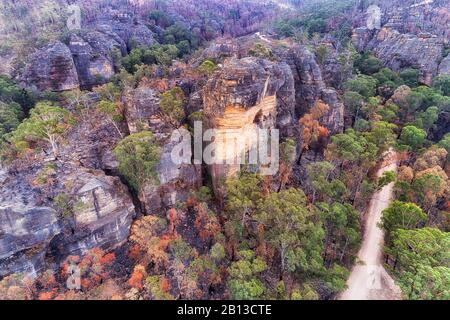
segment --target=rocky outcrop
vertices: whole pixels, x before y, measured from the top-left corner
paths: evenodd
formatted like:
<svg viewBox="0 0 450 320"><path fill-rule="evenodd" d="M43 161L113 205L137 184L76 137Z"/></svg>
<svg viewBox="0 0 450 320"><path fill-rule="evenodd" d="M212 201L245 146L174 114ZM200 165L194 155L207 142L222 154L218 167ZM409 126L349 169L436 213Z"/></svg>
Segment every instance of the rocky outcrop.
<svg viewBox="0 0 450 320"><path fill-rule="evenodd" d="M421 34L417 36L410 34L402 34L397 31L384 28L380 30L376 37L369 46L377 57L381 59L386 65L395 71L399 71L404 68L409 67L413 67L421 70L421 82L430 85L433 77L437 74L440 60L441 62L444 45L441 40L436 36L429 34Z"/></svg>
<svg viewBox="0 0 450 320"><path fill-rule="evenodd" d="M320 99L329 105L329 111L323 117L321 124L328 128L330 134L342 132L343 128L343 120L344 106L340 101L335 89L327 86L322 76L322 72L313 54L306 48L302 46L295 46L290 49L285 51L283 58L289 65L292 71L295 85L295 105L297 119L309 111L316 103Z"/></svg>
<svg viewBox="0 0 450 320"><path fill-rule="evenodd" d="M178 141L170 141L170 137L163 138L160 136L159 143L162 147L160 159L156 169L159 183L147 183L144 187L140 199L143 209L146 214L165 214L167 209L175 207L179 203L185 202L192 192L198 189L202 184L202 174L200 165L190 164L178 164L173 161L171 153Z"/></svg>
<svg viewBox="0 0 450 320"><path fill-rule="evenodd" d="M283 58L285 59L291 68L293 74L295 86L296 110L297 116L300 116L307 112L315 103L320 96L321 91L325 88L320 68L316 61L314 55L309 50L302 46L295 46L287 50Z"/></svg>
<svg viewBox="0 0 450 320"><path fill-rule="evenodd" d="M381 9L382 7L384 26L397 30L402 33L409 33L418 34L422 32L431 32L448 43L450 39L450 32L449 28L450 24L450 9L446 0L421 1L411 0L394 1L390 0L384 0L380 2Z"/></svg>
<svg viewBox="0 0 450 320"><path fill-rule="evenodd" d="M329 129L330 134L334 134L341 133L344 128L344 105L339 99L337 92L331 88L324 88L321 93L321 100L327 104L331 108L321 117L320 122Z"/></svg>
<svg viewBox="0 0 450 320"><path fill-rule="evenodd" d="M178 129L169 124L164 118L159 106L159 91L151 86L144 83L136 89L127 88L124 92L122 98L126 120L130 133L134 133L143 130L148 130L154 133L161 148L160 160L157 166L156 171L159 183L148 183L144 186L142 191L139 196L143 211L148 214L157 214L164 213L167 208L173 207L179 202L185 201L192 191L201 186L202 182L201 166L187 163L177 164L172 160L171 153L178 141L171 141L171 136L173 131Z"/></svg>
<svg viewBox="0 0 450 320"><path fill-rule="evenodd" d="M367 17L356 16L351 19L359 26L353 30L352 43L359 52L368 51L373 51L377 57L381 59L385 65L396 71L406 67L413 67L421 70L421 82L430 86L433 77L448 70L447 63L441 64L443 50L450 42L450 10L446 1L416 1L412 0L396 1L383 0L376 3L381 7L382 17L382 28L370 30L364 25Z"/></svg>
<svg viewBox="0 0 450 320"><path fill-rule="evenodd" d="M0 277L12 273L19 272L34 273L43 267L46 250L50 242L61 230L55 210L49 207L43 206L26 205L19 199L12 199L8 202L2 201L0 208Z"/></svg>
<svg viewBox="0 0 450 320"><path fill-rule="evenodd" d="M57 183L49 185L47 181L36 183L36 178L43 168L38 169L33 173L14 175L3 172L4 178L1 183L0 200L0 276L16 272L35 273L46 266L45 254L52 253L53 259L57 261L70 254L79 254L92 247L111 248L126 240L135 210L130 196L118 178L107 176L101 171L89 170L65 164L54 163L52 177L46 178ZM59 194L71 210L62 212L61 204L54 201Z"/></svg>
<svg viewBox="0 0 450 320"><path fill-rule="evenodd" d="M219 39L214 42L206 48L203 51L200 58L193 64L198 65L203 61L207 59L218 62L223 60L225 58L234 56L238 57L240 50L240 46L246 41L237 41L234 39Z"/></svg>
<svg viewBox="0 0 450 320"><path fill-rule="evenodd" d="M145 25L141 24L133 24L130 29L128 36L127 43L128 47L131 49L138 47L148 47L157 43L154 37L154 35Z"/></svg>
<svg viewBox="0 0 450 320"><path fill-rule="evenodd" d="M322 76L322 71L316 60L315 56L306 47L292 43L275 40L262 35L258 34L233 40L222 40L205 50L202 59L209 58L223 61L220 70L215 73L202 90L203 100L203 109L208 128L243 131L241 136L246 137L245 132L249 132L255 127L279 129L281 138L292 137L300 144L297 123L299 118L310 110L318 100L322 100L330 106L329 111L320 119L322 125L326 126L331 134L342 132L344 125L344 108L335 89L328 87ZM219 181L220 177L232 175L237 171L239 166L221 165L211 165L209 168L214 181ZM270 50L272 56L267 59L249 57L256 42ZM243 151L247 151L248 146L242 144ZM226 146L217 149L228 150ZM195 98L191 104L197 105ZM220 52L220 48L224 48L224 53ZM225 150L221 156L225 158Z"/></svg>
<svg viewBox="0 0 450 320"><path fill-rule="evenodd" d="M275 63L262 59L250 57L252 58L232 59L224 65L222 69L209 80L203 91L203 102L206 124L206 128L213 128L217 130L215 144L216 153L214 163L209 166L215 189L220 178L234 174L239 170L240 164L224 164L230 156L248 152L249 148L257 142L253 140L252 134L257 128L266 129L278 128L286 133L293 124L295 113L294 80L289 66L285 63ZM244 138L244 143L238 143L228 137L234 132L237 138Z"/></svg>
<svg viewBox="0 0 450 320"><path fill-rule="evenodd" d="M386 104L388 105L392 103L393 104L400 106L404 105L406 103L406 99L409 95L411 92L411 88L406 85L402 85L396 89L391 97L387 102Z"/></svg>
<svg viewBox="0 0 450 320"><path fill-rule="evenodd" d="M106 176L102 171L84 170L79 169L64 176L61 182L65 185L66 191L74 205L73 215L70 219L70 232L61 233L54 237L50 245L53 253L57 256L65 256L71 254L79 254L90 248L99 247L105 249L110 249L122 243L127 239L132 220L135 215L135 208L126 188L117 177Z"/></svg>
<svg viewBox="0 0 450 320"><path fill-rule="evenodd" d="M126 121L130 133L135 133L142 130L149 130L154 133L165 132L169 132L172 128L162 117L159 107L159 92L151 87L146 85L142 85L135 89L127 88L122 95L122 99Z"/></svg>
<svg viewBox="0 0 450 320"><path fill-rule="evenodd" d="M25 70L22 75L22 80L25 85L39 90L62 91L77 88L88 89L95 85L102 84L110 79L118 68L119 59L130 50L136 47L147 47L157 43L152 32L145 25L128 19L123 20L117 19L107 23L90 26L70 35L68 46L58 41L51 43L30 56Z"/></svg>
<svg viewBox="0 0 450 320"><path fill-rule="evenodd" d="M369 42L372 38L374 34L375 30L370 30L366 27L359 27L354 29L353 28L352 38L351 38L353 46L354 46L357 51L362 52L365 50Z"/></svg>
<svg viewBox="0 0 450 320"><path fill-rule="evenodd" d="M107 81L114 73L117 68L118 59L124 54L126 54L126 46L123 40L116 35L110 32L103 33L98 31L87 31L80 34L81 35L72 34L70 38L69 47L72 54L76 66L81 88L89 88L95 85L101 84Z"/></svg>
<svg viewBox="0 0 450 320"><path fill-rule="evenodd" d="M54 91L61 91L79 88L79 81L72 55L68 47L64 44L58 41L55 41L40 49L30 56L21 79L25 86L40 90L41 91L49 90Z"/></svg>
<svg viewBox="0 0 450 320"><path fill-rule="evenodd" d="M442 60L439 66L438 74L441 75L450 75L450 54L449 54Z"/></svg>
<svg viewBox="0 0 450 320"><path fill-rule="evenodd" d="M94 27L101 32L117 34L127 46L128 50L138 47L147 47L156 44L157 42L154 35L152 31L143 24L139 22L135 21L129 16L125 16L121 17L116 17L113 19L109 19L105 21L101 21Z"/></svg>
<svg viewBox="0 0 450 320"><path fill-rule="evenodd" d="M327 87L331 87L337 89L342 89L344 82L351 78L353 75L353 63L352 54L349 50L345 49L337 49L334 43L327 42L322 44L326 48L326 52L325 56L320 64L322 75L323 80Z"/></svg>

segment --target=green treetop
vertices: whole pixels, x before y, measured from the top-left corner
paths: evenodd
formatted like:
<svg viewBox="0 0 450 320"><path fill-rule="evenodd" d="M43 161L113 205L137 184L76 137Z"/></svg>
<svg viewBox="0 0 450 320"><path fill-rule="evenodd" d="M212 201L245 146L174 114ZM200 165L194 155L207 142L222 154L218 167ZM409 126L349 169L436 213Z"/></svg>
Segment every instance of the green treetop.
<svg viewBox="0 0 450 320"><path fill-rule="evenodd" d="M58 144L63 135L71 125L73 122L70 112L49 102L39 102L31 111L29 117L21 123L13 133L10 140L18 149L20 149L28 147L30 142L34 142L43 141L48 142L51 146L53 154L56 158L58 155Z"/></svg>

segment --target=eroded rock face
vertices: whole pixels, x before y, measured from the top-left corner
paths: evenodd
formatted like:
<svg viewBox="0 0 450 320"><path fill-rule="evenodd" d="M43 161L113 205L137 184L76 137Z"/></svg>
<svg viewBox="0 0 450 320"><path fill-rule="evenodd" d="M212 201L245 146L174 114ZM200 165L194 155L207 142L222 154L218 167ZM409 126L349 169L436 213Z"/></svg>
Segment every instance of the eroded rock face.
<svg viewBox="0 0 450 320"><path fill-rule="evenodd" d="M340 101L337 92L331 88L327 88L321 91L321 99L330 107L328 111L324 114L320 120L321 123L325 125L331 134L335 134L343 132L344 127L344 104Z"/></svg>
<svg viewBox="0 0 450 320"><path fill-rule="evenodd" d="M138 22L132 21L132 19L128 17L124 17L122 18L116 18L112 20L103 21L95 27L99 30L99 31L113 33L120 37L127 47L129 51L130 50L137 47L147 47L152 45L157 44L153 32L149 29L143 24Z"/></svg>
<svg viewBox="0 0 450 320"><path fill-rule="evenodd" d="M313 54L306 48L302 46L293 46L290 50L286 51L284 56L291 69L294 78L295 88L295 107L297 119L309 111L316 103L320 99L329 105L329 110L323 117L321 124L325 126L331 134L342 132L344 125L344 121L343 117L344 111L344 107L339 98L335 89L327 86L322 76L322 72Z"/></svg>
<svg viewBox="0 0 450 320"><path fill-rule="evenodd" d="M23 272L33 274L47 267L45 257L50 251L55 263L70 254L79 254L94 247L109 249L124 242L127 238L135 209L127 190L117 177L106 176L102 171L90 170L75 166L56 164L55 170L50 179L58 183L41 186L36 186L36 178L42 168L18 175L7 174L4 170L0 194L0 275L5 275L10 273ZM64 215L59 211L58 206L52 199L61 194L65 195L73 208L73 215Z"/></svg>
<svg viewBox="0 0 450 320"><path fill-rule="evenodd" d="M294 87L293 78L289 68L285 63L273 63L263 59L249 57L247 58L230 60L222 69L220 73L216 73L208 82L203 91L203 96L204 112L207 117L208 125L212 127L240 126L244 123L238 124L226 124L227 116L234 109L247 112L257 105L259 110L265 117L265 122L269 126L275 126L277 122L279 127L290 125L292 120L290 117L294 114L294 107L292 97L286 97L291 104L286 103L280 106L279 111L276 107L278 102L276 98L276 94L281 91L283 94L290 95L294 92ZM253 119L242 119L236 116L235 121L252 122L256 116L257 112L252 112L247 115L253 115Z"/></svg>
<svg viewBox="0 0 450 320"><path fill-rule="evenodd" d="M164 118L159 106L159 90L147 84L143 83L138 88L134 89L129 88L125 90L122 96L122 100L125 111L126 120L130 133L135 133L142 130L149 130L154 133L159 145L161 148L161 154L159 163L156 169L159 183L148 183L143 187L143 191L139 196L143 209L146 214L158 214L163 213L169 208L175 206L177 202L185 201L191 192L201 186L202 181L201 166L192 164L177 164L172 161L171 153L178 141L171 141L171 136L173 131L179 129L169 124Z"/></svg>
<svg viewBox="0 0 450 320"><path fill-rule="evenodd" d="M361 24L366 20L361 18L358 22L360 26L354 29L352 39L353 44L358 51L373 51L375 55L383 61L385 65L396 71L406 67L413 67L422 71L420 81L425 84L430 85L434 76L448 69L447 64L441 63L444 46L450 42L450 11L445 1L418 2L410 0L393 2L388 0L379 2L382 12L382 28L371 30Z"/></svg>
<svg viewBox="0 0 450 320"><path fill-rule="evenodd" d="M445 41L450 40L450 9L448 5L448 1L444 0L423 1L407 0L397 1L385 0L380 3L386 22L384 26L397 30L402 33L410 33L417 34L421 32L431 32Z"/></svg>
<svg viewBox="0 0 450 320"><path fill-rule="evenodd" d="M114 75L115 69L117 68L116 64L121 55L126 53L126 46L122 39L111 33L104 33L97 31L88 31L79 36L75 34L71 35L69 46L76 66L81 87L84 88L89 88L95 85L101 84L107 81L110 77Z"/></svg>
<svg viewBox="0 0 450 320"><path fill-rule="evenodd" d="M11 201L1 203L0 210L0 277L10 273L19 272L34 273L43 266L45 250L53 237L61 232L61 230L55 210L49 207L28 205L24 204L18 199L11 199Z"/></svg>
<svg viewBox="0 0 450 320"><path fill-rule="evenodd" d="M146 85L142 85L135 89L128 88L123 92L122 97L126 120L130 133L135 133L141 130L149 130L154 133L163 132L169 132L171 128L162 117L159 107L159 92L151 87Z"/></svg>
<svg viewBox="0 0 450 320"><path fill-rule="evenodd" d="M68 47L64 44L58 41L55 41L37 51L29 57L25 70L22 76L22 81L26 86L37 89L41 91L49 90L54 91L61 91L79 88L79 81L72 55Z"/></svg>
<svg viewBox="0 0 450 320"><path fill-rule="evenodd" d="M171 153L177 141L170 141L170 135L165 138L160 138L159 143L162 147L161 157L156 169L158 177L159 183L147 183L144 187L140 199L146 214L164 214L167 209L175 207L177 203L185 202L191 193L199 188L202 184L202 174L200 165L190 164L177 164L172 160Z"/></svg>
<svg viewBox="0 0 450 320"><path fill-rule="evenodd" d="M309 50L302 46L294 46L286 52L284 57L291 68L293 75L295 84L296 112L298 116L300 116L307 112L315 103L320 96L321 91L325 89L325 85L320 68L316 61L314 55Z"/></svg>
<svg viewBox="0 0 450 320"><path fill-rule="evenodd" d="M328 87L322 76L322 71L314 56L306 47L287 42L280 43L263 35L257 34L241 38L235 42L224 40L206 50L203 58L232 57L222 61L220 70L215 73L202 90L203 100L203 110L208 128L242 131L239 135L244 137L255 127L279 129L281 138L291 137L300 144L298 129L298 119L309 111L315 105L318 100L322 100L330 106L329 110L320 120L322 125L326 126L331 134L342 132L344 125L344 108L335 89ZM232 175L238 170L238 166L222 165L209 166L214 181L218 181L221 177ZM255 43L260 43L272 52L271 60L247 56ZM226 158L225 151L218 153L222 158ZM248 149L247 144L241 144L244 151ZM220 53L220 48L224 48L223 54ZM195 98L192 105L197 105ZM228 150L224 147L219 149Z"/></svg>
<svg viewBox="0 0 450 320"><path fill-rule="evenodd" d="M126 54L128 50L138 47L147 47L157 43L152 32L145 25L138 22L134 22L129 19L121 20L112 20L107 24L94 25L82 30L77 34L71 34L68 46L58 41L52 42L29 57L27 67L22 76L24 84L42 91L48 90L53 91L63 91L77 88L88 89L95 85L105 83L117 71L119 58Z"/></svg>
<svg viewBox="0 0 450 320"><path fill-rule="evenodd" d="M62 233L55 237L51 244L53 252L57 252L57 256L65 256L71 254L79 254L90 248L98 247L106 249L109 249L122 243L127 239L132 220L135 215L135 208L126 188L117 177L106 176L102 171L84 170L78 170L64 177L63 184L67 185L68 193L72 198L76 207L71 226L71 233Z"/></svg>
<svg viewBox="0 0 450 320"><path fill-rule="evenodd" d="M403 68L408 67L413 67L418 69L422 72L420 81L431 86L432 78L437 74L439 63L442 58L442 54L444 46L441 40L436 36L429 34L421 34L417 36L410 34L402 34L397 31L384 28L377 35L375 44L369 44L369 46L373 46L373 50L376 56L383 60L386 65L395 71L399 71Z"/></svg>
<svg viewBox="0 0 450 320"><path fill-rule="evenodd" d="M215 156L218 162L225 161L229 156L229 151L236 153L247 152L251 146L255 143L252 139L252 133L256 128L267 129L280 128L283 132L293 125L295 111L294 96L294 81L289 66L285 63L275 63L262 59L250 57L241 59L232 59L217 73L209 80L203 91L203 100L206 128L213 128L217 130L215 145L217 152ZM217 183L221 177L233 175L239 170L239 164L213 164L209 166L214 184L217 190ZM246 140L242 143L222 138L235 132L237 138L242 137Z"/></svg>
<svg viewBox="0 0 450 320"><path fill-rule="evenodd" d="M439 66L439 70L438 71L439 75L450 75L450 54L449 54L442 60Z"/></svg>
<svg viewBox="0 0 450 320"><path fill-rule="evenodd" d="M353 30L352 37L352 42L356 50L360 52L364 51L368 44L371 39L372 39L374 32L373 30L370 30L366 27L358 27Z"/></svg>
<svg viewBox="0 0 450 320"><path fill-rule="evenodd" d="M332 87L338 89L342 89L343 83L352 77L353 66L352 53L345 49L337 50L333 43L324 43L327 49L327 52L323 62L321 63L322 77L327 87Z"/></svg>

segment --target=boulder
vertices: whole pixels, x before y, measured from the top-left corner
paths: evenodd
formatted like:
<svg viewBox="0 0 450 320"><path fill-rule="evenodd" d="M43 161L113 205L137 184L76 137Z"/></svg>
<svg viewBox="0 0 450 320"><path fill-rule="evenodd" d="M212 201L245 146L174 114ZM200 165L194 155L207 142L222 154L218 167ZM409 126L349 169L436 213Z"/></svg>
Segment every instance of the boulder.
<svg viewBox="0 0 450 320"><path fill-rule="evenodd" d="M100 31L109 33L113 33L120 37L125 44L129 51L134 48L141 47L147 47L156 44L158 44L152 31L143 24L139 22L134 21L130 18L123 18L121 19L115 19L106 21L102 21L102 23L97 25L96 29Z"/></svg>
<svg viewBox="0 0 450 320"><path fill-rule="evenodd" d="M412 34L404 34L392 29L382 28L368 46L373 49L374 54L383 61L385 65L389 67L395 71L399 71L404 68L409 67L413 67L419 69L421 73L420 81L425 84L430 85L433 77L437 75L439 63L441 60L444 47L443 42L437 37L430 34L421 34L417 36Z"/></svg>
<svg viewBox="0 0 450 320"><path fill-rule="evenodd" d="M3 171L2 176L0 194L0 276L20 272L34 274L48 267L47 255L52 256L52 262L58 262L71 254L80 254L91 248L98 247L105 249L110 249L121 244L127 239L132 220L135 214L135 209L131 198L127 190L117 177L106 176L102 171L86 169L72 165L55 163L54 172L50 180L58 183L36 186L35 178L41 171L42 167L27 170L16 175ZM54 201L55 197L63 193L73 209L71 215L64 215Z"/></svg>
<svg viewBox="0 0 450 320"><path fill-rule="evenodd" d="M81 88L90 88L95 85L105 83L108 79L114 75L115 69L117 69L117 63L122 54L126 54L126 46L122 39L110 33L104 33L97 31L81 32L81 35L71 34L69 45L76 66Z"/></svg>
<svg viewBox="0 0 450 320"><path fill-rule="evenodd" d="M294 80L290 67L284 62L277 63L254 57L248 57L240 59L233 58L225 63L220 71L215 73L208 81L203 91L203 108L206 128L216 129L216 142L213 142L217 151L214 156L216 161L208 166L211 174L214 188L218 191L220 178L228 177L236 174L240 167L240 164L225 164L232 150L236 153L248 152L250 147L256 142L252 140L252 134L257 128L266 129L273 129L278 128L283 134L292 131L295 113L295 97ZM222 141L220 137L232 133L236 134L236 138L243 138L247 140L239 144L232 139Z"/></svg>
<svg viewBox="0 0 450 320"><path fill-rule="evenodd" d="M191 192L201 186L202 181L201 166L192 164L177 164L172 161L171 153L177 142L171 140L171 135L174 130L178 129L169 124L162 115L159 105L159 90L148 84L143 83L136 89L127 88L122 95L122 100L124 108L126 120L130 133L135 133L141 130L148 130L153 132L161 148L161 153L160 160L156 169L159 183L147 183L144 187L139 197L141 202L143 211L148 214L163 214L167 208L174 207L177 202L185 201Z"/></svg>
<svg viewBox="0 0 450 320"><path fill-rule="evenodd" d="M52 252L57 256L66 256L70 254L79 254L90 248L98 247L104 249L111 249L123 243L127 239L132 221L135 215L135 208L131 198L125 186L121 183L119 178L105 175L102 171L80 169L65 175L62 182L66 187L67 193L72 200L76 209L71 220L71 232L62 233L56 236L50 244Z"/></svg>
<svg viewBox="0 0 450 320"><path fill-rule="evenodd" d="M30 55L21 79L24 85L28 87L42 91L50 90L51 91L61 91L79 88L79 81L76 69L71 52L66 45L59 41L54 41Z"/></svg>
<svg viewBox="0 0 450 320"><path fill-rule="evenodd" d="M400 106L406 102L406 98L408 97L411 92L411 88L406 85L402 85L396 89L391 97L387 102L386 104L392 103L396 105Z"/></svg>

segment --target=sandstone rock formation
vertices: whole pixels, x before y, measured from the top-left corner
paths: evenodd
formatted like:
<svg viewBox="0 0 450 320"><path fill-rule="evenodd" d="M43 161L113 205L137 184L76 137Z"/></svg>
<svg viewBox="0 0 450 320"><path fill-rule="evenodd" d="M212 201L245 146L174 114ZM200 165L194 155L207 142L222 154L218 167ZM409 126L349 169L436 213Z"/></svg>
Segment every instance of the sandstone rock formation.
<svg viewBox="0 0 450 320"><path fill-rule="evenodd" d="M365 24L365 19L353 19L360 25L353 30L352 43L359 52L371 50L389 67L397 71L406 67L413 67L418 69L422 72L420 81L425 84L430 85L433 77L449 70L447 62L441 62L443 50L450 42L450 12L447 1L425 1L419 2L411 0L394 2L385 0L378 3L382 13L382 24L381 29L369 30Z"/></svg>
<svg viewBox="0 0 450 320"><path fill-rule="evenodd" d="M39 90L62 91L80 87L86 89L96 85L104 83L117 71L119 58L135 47L147 47L157 43L151 30L141 23L132 21L130 17L121 19L117 19L103 23L99 22L95 25L89 26L76 33L70 35L68 46L59 41L52 42L29 57L27 66L22 75L22 80L26 86L33 87ZM6 67L4 73L10 73Z"/></svg>
<svg viewBox="0 0 450 320"><path fill-rule="evenodd" d="M331 134L340 133L343 129L343 115L344 107L339 99L335 89L326 86L322 76L322 72L313 54L306 48L302 46L295 46L285 51L284 56L292 71L295 85L295 96L296 114L298 118L305 114L314 106L318 99L321 99L330 106L329 111L324 115L322 124L327 127Z"/></svg>
<svg viewBox="0 0 450 320"><path fill-rule="evenodd" d="M284 130L293 124L295 111L294 98L294 82L289 66L285 63L275 64L264 59L253 58L233 59L225 64L221 71L209 80L203 92L204 111L207 127L217 129L217 139L214 143L217 151L215 162L227 161L232 154L236 155L249 151L250 146L254 145L252 134L256 128L267 129L277 128ZM217 183L221 177L232 175L239 169L240 165L236 164L227 165L215 163L210 166L213 183L217 189ZM232 139L226 139L226 134L230 138L231 132L247 141L243 143L237 143Z"/></svg>
<svg viewBox="0 0 450 320"><path fill-rule="evenodd" d="M202 185L202 174L200 165L192 164L177 164L172 160L171 155L173 149L177 141L170 141L170 135L165 138L160 138L159 143L162 147L161 157L156 169L158 177L159 183L147 183L144 187L140 200L145 214L165 214L166 210L174 207L179 203L186 201L190 194Z"/></svg>
<svg viewBox="0 0 450 320"><path fill-rule="evenodd" d="M140 199L143 211L148 214L156 214L165 212L165 209L175 206L177 202L185 201L190 193L201 185L202 181L201 169L200 165L189 164L185 163L181 164L177 164L172 161L171 152L178 141L171 141L172 132L177 129L169 124L164 118L159 106L159 94L158 90L144 83L136 89L127 88L122 95L122 100L124 107L126 120L130 133L134 133L144 129L152 131L155 135L161 148L161 154L159 163L156 169L159 183L148 183L144 186L143 191L140 195Z"/></svg>
<svg viewBox="0 0 450 320"><path fill-rule="evenodd" d="M322 72L322 77L327 87L330 87L338 89L342 89L343 83L352 77L353 66L352 53L346 49L342 49L338 50L338 45L332 42L326 42L321 45L326 46L326 53L323 59L324 61L320 63L319 61ZM317 56L316 54L316 59L319 60Z"/></svg>
<svg viewBox="0 0 450 320"><path fill-rule="evenodd" d="M18 272L33 274L46 266L45 255L51 251L56 259L64 258L67 254L78 254L94 247L111 248L126 240L135 210L130 196L118 178L107 176L102 171L95 171L64 165L55 167L53 180L59 183L42 186L36 186L36 182L30 181L33 177L28 174L22 174L18 177L2 172L5 177L1 182L0 201L0 275ZM75 209L72 213L62 212L54 202L48 200L50 196L54 198L63 193L69 204Z"/></svg>
<svg viewBox="0 0 450 320"><path fill-rule="evenodd" d="M377 43L373 45L373 50L376 56L383 60L387 66L396 71L400 71L404 67L413 67L421 70L421 82L430 85L433 77L437 74L439 63L442 58L443 44L439 38L430 34L422 34L418 36L407 34L402 34L394 30L381 29L376 38Z"/></svg>
<svg viewBox="0 0 450 320"><path fill-rule="evenodd" d="M327 86L322 76L322 72L314 56L306 47L271 39L261 35L241 37L237 40L222 40L205 50L201 59L212 59L221 61L221 69L211 77L202 91L203 99L203 110L208 128L214 128L224 132L234 130L237 136L248 138L249 132L256 127L267 129L275 128L279 129L281 138L292 137L300 144L297 123L299 118L310 110L318 100L322 100L330 106L329 111L321 118L321 124L327 127L331 135L342 131L344 126L344 106L340 101L336 90ZM215 184L221 177L235 174L240 165L211 165L209 168ZM254 57L248 57L256 41L272 52L271 60ZM216 155L223 160L227 158L226 150L234 147L232 141L227 148L226 143L217 149L225 150ZM249 148L247 144L241 142L239 151L247 152Z"/></svg>
<svg viewBox="0 0 450 320"><path fill-rule="evenodd" d="M106 176L102 171L86 170L79 169L64 176L62 180L76 208L71 221L71 232L62 233L57 235L50 244L53 251L58 256L65 256L71 254L78 254L87 249L97 247L108 249L112 248L122 243L127 239L132 221L135 215L135 208L131 198L127 190L117 177Z"/></svg>
<svg viewBox="0 0 450 320"><path fill-rule="evenodd" d="M104 21L99 21L97 25L94 26L96 29L102 32L114 34L121 38L126 45L129 51L130 50L137 47L147 47L157 43L154 36L153 32L143 24L139 22L135 21L129 16L125 16L121 17L116 17L113 19L107 19Z"/></svg>
<svg viewBox="0 0 450 320"><path fill-rule="evenodd" d="M104 33L95 31L82 32L80 36L72 33L69 44L69 48L72 54L76 66L81 88L89 88L95 85L106 82L115 73L117 60L124 54L126 54L126 46L123 40L113 33Z"/></svg>
<svg viewBox="0 0 450 320"><path fill-rule="evenodd" d="M26 272L33 273L42 268L46 250L52 238L61 231L55 210L49 207L41 206L28 205L21 203L20 199L12 198L9 202L2 201L0 208L0 277L15 272Z"/></svg>
<svg viewBox="0 0 450 320"><path fill-rule="evenodd" d="M135 133L143 129L151 131L155 133L166 131L167 133L171 127L167 125L161 115L159 108L159 92L151 87L143 85L135 89L127 88L122 95L122 100L124 107L124 112L126 120L130 133Z"/></svg>
<svg viewBox="0 0 450 320"><path fill-rule="evenodd" d="M439 75L450 75L450 54L449 54L442 60L439 66L439 70L438 71Z"/></svg>
<svg viewBox="0 0 450 320"><path fill-rule="evenodd" d="M55 91L61 91L73 89L79 87L79 81L74 62L69 48L64 44L58 41L55 41L38 50L29 57L24 73L22 75L22 80L25 85L42 91L48 90Z"/></svg>

